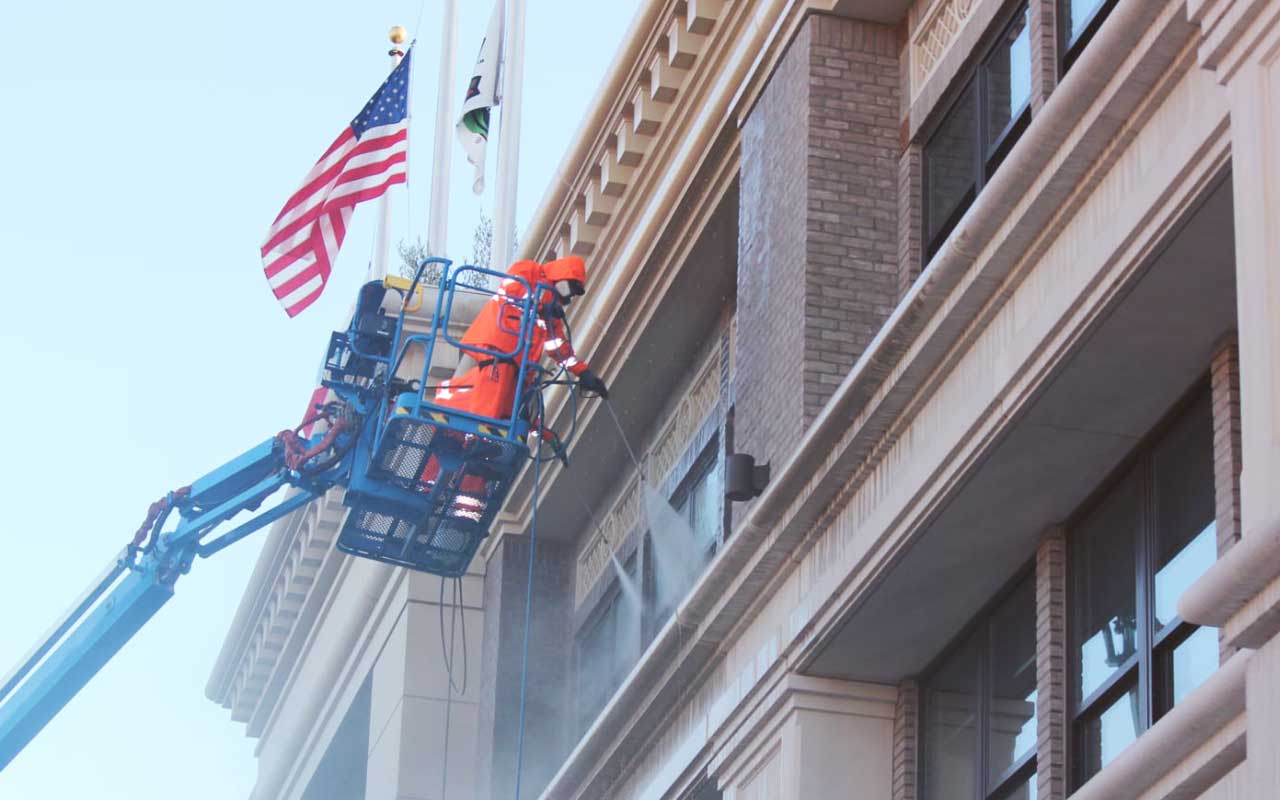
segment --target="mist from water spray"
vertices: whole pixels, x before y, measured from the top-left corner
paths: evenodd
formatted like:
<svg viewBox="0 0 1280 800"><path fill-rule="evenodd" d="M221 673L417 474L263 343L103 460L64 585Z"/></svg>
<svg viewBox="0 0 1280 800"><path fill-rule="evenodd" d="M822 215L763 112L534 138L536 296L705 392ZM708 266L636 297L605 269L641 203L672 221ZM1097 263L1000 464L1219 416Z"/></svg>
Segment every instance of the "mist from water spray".
<svg viewBox="0 0 1280 800"><path fill-rule="evenodd" d="M655 582L655 605L660 609L671 609L688 592L705 566L709 553L706 543L700 542L684 516L675 509L659 491L645 483L643 487L644 506L649 530Z"/></svg>
<svg viewBox="0 0 1280 800"><path fill-rule="evenodd" d="M610 558L617 577L621 593L628 608L628 615L633 614L638 617L642 607L642 597L636 578L628 574L621 563L616 553L610 548Z"/></svg>

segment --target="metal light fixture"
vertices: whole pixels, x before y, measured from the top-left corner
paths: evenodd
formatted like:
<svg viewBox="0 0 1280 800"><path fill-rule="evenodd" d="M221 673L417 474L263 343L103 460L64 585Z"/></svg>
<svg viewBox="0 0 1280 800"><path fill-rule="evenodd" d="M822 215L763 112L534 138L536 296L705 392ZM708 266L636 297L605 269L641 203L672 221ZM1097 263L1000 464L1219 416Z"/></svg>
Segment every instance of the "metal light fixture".
<svg viewBox="0 0 1280 800"><path fill-rule="evenodd" d="M729 501L739 502L749 500L761 494L770 480L770 464L756 465L754 457L743 452L728 455L726 462L725 496Z"/></svg>

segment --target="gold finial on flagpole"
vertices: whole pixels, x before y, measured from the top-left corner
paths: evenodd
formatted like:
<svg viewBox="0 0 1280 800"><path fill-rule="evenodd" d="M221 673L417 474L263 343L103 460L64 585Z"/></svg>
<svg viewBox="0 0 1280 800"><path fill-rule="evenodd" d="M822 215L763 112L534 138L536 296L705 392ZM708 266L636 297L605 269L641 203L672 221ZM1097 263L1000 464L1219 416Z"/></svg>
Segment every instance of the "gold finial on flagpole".
<svg viewBox="0 0 1280 800"><path fill-rule="evenodd" d="M402 44L408 39L408 31L404 26L396 25L391 28L388 35L391 42L394 46L388 55L398 55L402 56L403 53L398 46Z"/></svg>

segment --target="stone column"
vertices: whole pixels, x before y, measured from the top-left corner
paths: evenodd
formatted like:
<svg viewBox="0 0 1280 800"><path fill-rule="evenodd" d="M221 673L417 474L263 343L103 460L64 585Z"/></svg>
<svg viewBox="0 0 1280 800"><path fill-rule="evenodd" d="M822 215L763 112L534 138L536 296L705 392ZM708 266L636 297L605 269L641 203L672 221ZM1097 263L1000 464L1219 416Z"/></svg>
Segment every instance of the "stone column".
<svg viewBox="0 0 1280 800"><path fill-rule="evenodd" d="M479 755L477 798L504 800L514 797L521 675L529 549L528 536L505 534L487 563L484 587L485 619L481 663ZM540 534L536 547L533 594L532 628L530 632L528 687L522 770L522 797L536 798L558 768L571 747L572 701L568 691L573 646L570 621L573 604L573 552Z"/></svg>
<svg viewBox="0 0 1280 800"><path fill-rule="evenodd" d="M724 762L713 762L711 769L717 777L724 800L804 800L851 797L885 800L893 797L894 718L898 689L891 686L810 677L788 674L768 716L753 726L750 736Z"/></svg>
<svg viewBox="0 0 1280 800"><path fill-rule="evenodd" d="M1241 509L1242 535L1263 529L1280 521L1280 312L1280 206L1280 64L1277 60L1277 11L1274 2L1226 2L1193 4L1207 9L1202 22L1212 25L1201 47L1201 63L1214 68L1230 97L1236 269L1237 280L1241 424L1242 432ZM1252 26L1230 27L1255 16Z"/></svg>
<svg viewBox="0 0 1280 800"><path fill-rule="evenodd" d="M1244 549L1252 536L1265 537L1280 525L1280 312L1280 174L1280 4L1273 0L1189 0L1188 17L1202 29L1198 53L1199 65L1212 70L1229 95L1238 312L1238 354L1241 456L1240 491L1240 540L1232 550ZM1247 797L1273 797L1280 782L1280 636L1263 642L1248 665L1246 694L1248 755L1243 769ZM1255 629L1275 629L1265 613L1260 614L1254 601L1241 612L1260 616ZM1262 603L1273 604L1269 589Z"/></svg>
<svg viewBox="0 0 1280 800"><path fill-rule="evenodd" d="M440 606L442 578L410 571L402 585L401 600L387 612L399 616L370 673L368 760L365 800L430 800L475 797L481 636L483 628L482 575L473 572L462 579L462 610L454 612L452 581L443 581L445 606ZM453 670L448 667L444 651L452 623L456 620ZM467 638L465 660L461 637ZM456 689L450 689L450 670Z"/></svg>
<svg viewBox="0 0 1280 800"><path fill-rule="evenodd" d="M735 439L738 450L778 464L785 459L897 303L899 254L897 185L899 180L900 45L895 28L813 13L802 25L743 126L740 195Z"/></svg>

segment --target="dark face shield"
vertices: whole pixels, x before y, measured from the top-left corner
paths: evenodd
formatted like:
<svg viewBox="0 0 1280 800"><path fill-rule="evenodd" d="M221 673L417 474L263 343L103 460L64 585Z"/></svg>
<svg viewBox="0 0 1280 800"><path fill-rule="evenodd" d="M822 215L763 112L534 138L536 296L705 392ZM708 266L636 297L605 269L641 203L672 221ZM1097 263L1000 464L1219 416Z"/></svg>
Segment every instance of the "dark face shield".
<svg viewBox="0 0 1280 800"><path fill-rule="evenodd" d="M580 296L585 293L585 288L581 282L574 280L560 280L555 283L555 288L560 301L563 305L567 305L571 303L573 297Z"/></svg>

